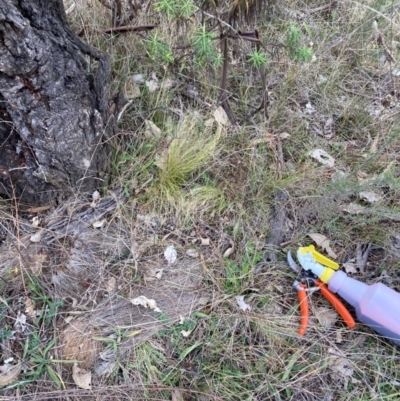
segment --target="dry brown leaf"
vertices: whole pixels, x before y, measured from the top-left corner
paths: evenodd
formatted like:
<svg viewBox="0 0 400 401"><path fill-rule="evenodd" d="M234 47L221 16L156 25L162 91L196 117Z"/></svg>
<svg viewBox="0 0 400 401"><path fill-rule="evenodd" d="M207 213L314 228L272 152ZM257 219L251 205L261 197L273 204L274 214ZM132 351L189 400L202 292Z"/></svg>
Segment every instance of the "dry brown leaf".
<svg viewBox="0 0 400 401"><path fill-rule="evenodd" d="M200 241L201 239L201 245L208 246L210 245L210 238L202 238L201 236Z"/></svg>
<svg viewBox="0 0 400 401"><path fill-rule="evenodd" d="M371 145L370 149L370 153L376 153L378 149L378 145L380 137L379 132L374 139Z"/></svg>
<svg viewBox="0 0 400 401"><path fill-rule="evenodd" d="M335 159L322 149L314 149L314 150L310 152L310 156L320 163L329 167L333 167L335 163Z"/></svg>
<svg viewBox="0 0 400 401"><path fill-rule="evenodd" d="M106 221L107 220L104 219L94 222L92 226L94 227L92 228L101 228L99 229L103 228L104 224L105 226Z"/></svg>
<svg viewBox="0 0 400 401"><path fill-rule="evenodd" d="M116 288L117 283L115 278L113 277L111 277L106 284L106 291L109 292L113 292Z"/></svg>
<svg viewBox="0 0 400 401"><path fill-rule="evenodd" d="M330 348L328 351L329 355L328 360L328 364L331 369L344 381L344 387L347 388L347 384L352 375L353 375L354 371L349 360L342 354L337 350Z"/></svg>
<svg viewBox="0 0 400 401"><path fill-rule="evenodd" d="M307 234L316 244L318 246L324 250L328 255L330 257L334 259L338 258L337 257L337 254L331 249L330 244L330 240L325 236L321 234L317 233L309 233L311 234Z"/></svg>
<svg viewBox="0 0 400 401"><path fill-rule="evenodd" d="M318 321L322 327L326 328L330 328L337 322L338 318L338 316L336 312L331 308L324 307L320 307L315 310L315 316L317 317Z"/></svg>
<svg viewBox="0 0 400 401"><path fill-rule="evenodd" d="M134 305L140 305L146 308L149 308L155 311L156 312L162 312L160 308L158 308L156 301L153 299L148 299L148 298L144 296L140 296L130 300L130 302Z"/></svg>
<svg viewBox="0 0 400 401"><path fill-rule="evenodd" d="M41 230L39 231L30 237L30 241L34 243L36 243L40 242L42 237L44 233L44 230Z"/></svg>
<svg viewBox="0 0 400 401"><path fill-rule="evenodd" d="M348 263L344 263L343 266L344 269L347 274L352 273L357 273L357 268L356 264L351 262L346 262Z"/></svg>
<svg viewBox="0 0 400 401"><path fill-rule="evenodd" d="M42 271L42 267L47 258L46 254L42 253L38 253L34 255L32 255L31 260L29 267L31 271L34 276L38 276Z"/></svg>
<svg viewBox="0 0 400 401"><path fill-rule="evenodd" d="M150 93L154 92L159 88L159 84L157 79L151 79L153 80L146 81L145 84L148 89L148 90Z"/></svg>
<svg viewBox="0 0 400 401"><path fill-rule="evenodd" d="M79 368L77 364L74 364L72 370L73 375L73 379L76 385L81 388L90 390L91 388L91 372L83 369Z"/></svg>
<svg viewBox="0 0 400 401"><path fill-rule="evenodd" d="M193 328L192 330L188 330L186 331L182 330L181 333L183 336L184 337L189 337L190 335L193 331Z"/></svg>
<svg viewBox="0 0 400 401"><path fill-rule="evenodd" d="M222 106L219 106L214 112L213 114L216 122L222 125L226 126L230 125L229 119L225 111Z"/></svg>
<svg viewBox="0 0 400 401"><path fill-rule="evenodd" d="M141 92L139 87L132 76L128 77L125 83L124 88L124 96L125 96L127 100L129 100L140 97L141 96Z"/></svg>
<svg viewBox="0 0 400 401"><path fill-rule="evenodd" d="M164 256L169 266L175 263L177 259L177 252L174 246L173 245L169 245L166 249L164 253Z"/></svg>
<svg viewBox="0 0 400 401"><path fill-rule="evenodd" d="M351 203L342 207L342 210L350 214L356 214L354 215L363 214L368 210L366 208L358 204L354 203Z"/></svg>
<svg viewBox="0 0 400 401"><path fill-rule="evenodd" d="M176 389L172 391L171 396L171 401L184 401L183 395L181 391L177 389Z"/></svg>
<svg viewBox="0 0 400 401"><path fill-rule="evenodd" d="M145 136L148 138L160 137L162 135L162 131L161 130L155 123L150 120L145 120Z"/></svg>
<svg viewBox="0 0 400 401"><path fill-rule="evenodd" d="M236 296L235 298L237 303L241 310L246 311L251 311L251 306L247 304L244 300L244 296Z"/></svg>
<svg viewBox="0 0 400 401"><path fill-rule="evenodd" d="M233 254L235 250L234 242L231 239L229 246L225 251L223 255L223 258L227 258Z"/></svg>
<svg viewBox="0 0 400 401"><path fill-rule="evenodd" d="M199 256L199 252L197 250L193 249L189 249L186 251L186 255L187 255L194 258L198 258Z"/></svg>
<svg viewBox="0 0 400 401"><path fill-rule="evenodd" d="M154 281L158 279L161 279L163 274L163 269L161 268L154 268L147 271L145 276L144 279L146 281Z"/></svg>
<svg viewBox="0 0 400 401"><path fill-rule="evenodd" d="M382 195L377 193L373 191L361 191L359 194L360 198L364 200L371 204L377 203L381 201L383 199Z"/></svg>
<svg viewBox="0 0 400 401"><path fill-rule="evenodd" d="M39 224L40 221L38 216L36 216L32 218L32 224L31 222L32 227L36 228L40 225Z"/></svg>
<svg viewBox="0 0 400 401"><path fill-rule="evenodd" d="M25 312L32 320L36 318L36 312L34 308L34 306L32 300L28 297L26 297L25 300Z"/></svg>
<svg viewBox="0 0 400 401"><path fill-rule="evenodd" d="M7 363L0 367L0 386L5 386L10 384L16 380L21 372L22 365L21 361L15 365L11 365Z"/></svg>

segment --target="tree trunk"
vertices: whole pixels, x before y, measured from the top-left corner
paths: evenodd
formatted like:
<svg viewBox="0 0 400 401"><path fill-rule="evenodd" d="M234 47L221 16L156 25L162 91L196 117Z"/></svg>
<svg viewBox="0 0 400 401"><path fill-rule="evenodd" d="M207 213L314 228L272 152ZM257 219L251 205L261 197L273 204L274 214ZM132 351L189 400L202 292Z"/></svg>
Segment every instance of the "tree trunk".
<svg viewBox="0 0 400 401"><path fill-rule="evenodd" d="M115 120L108 110L108 86L111 74L109 57L99 53L81 41L68 26L62 0L0 0L0 195L16 198L23 204L35 205L46 204L59 200L77 191L92 191L102 185L104 181L107 142L113 130Z"/></svg>

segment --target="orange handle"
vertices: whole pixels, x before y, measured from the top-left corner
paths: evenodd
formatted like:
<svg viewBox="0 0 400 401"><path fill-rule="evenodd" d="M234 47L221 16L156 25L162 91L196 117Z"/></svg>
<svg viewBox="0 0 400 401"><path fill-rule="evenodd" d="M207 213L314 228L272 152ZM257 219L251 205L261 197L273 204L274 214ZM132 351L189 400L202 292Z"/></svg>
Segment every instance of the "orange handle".
<svg viewBox="0 0 400 401"><path fill-rule="evenodd" d="M328 288L324 283L318 280L315 284L319 287L322 294L333 306L349 328L354 328L355 326L355 322L353 318L349 312L343 304Z"/></svg>
<svg viewBox="0 0 400 401"><path fill-rule="evenodd" d="M300 305L301 316L300 323L300 328L298 332L299 335L302 336L305 334L308 324L309 318L309 309L308 305L307 294L305 290L305 286L302 284L300 284L300 288L301 287L298 291L298 298Z"/></svg>

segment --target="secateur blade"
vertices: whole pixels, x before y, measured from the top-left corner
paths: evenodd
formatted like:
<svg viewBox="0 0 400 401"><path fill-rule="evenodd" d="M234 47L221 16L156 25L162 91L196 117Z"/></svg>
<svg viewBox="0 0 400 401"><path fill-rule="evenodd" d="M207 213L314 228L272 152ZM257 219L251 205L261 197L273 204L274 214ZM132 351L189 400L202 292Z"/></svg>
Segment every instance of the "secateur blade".
<svg viewBox="0 0 400 401"><path fill-rule="evenodd" d="M294 260L291 254L291 253L290 249L287 254L287 261L291 269L297 274L299 274L300 273L302 269Z"/></svg>

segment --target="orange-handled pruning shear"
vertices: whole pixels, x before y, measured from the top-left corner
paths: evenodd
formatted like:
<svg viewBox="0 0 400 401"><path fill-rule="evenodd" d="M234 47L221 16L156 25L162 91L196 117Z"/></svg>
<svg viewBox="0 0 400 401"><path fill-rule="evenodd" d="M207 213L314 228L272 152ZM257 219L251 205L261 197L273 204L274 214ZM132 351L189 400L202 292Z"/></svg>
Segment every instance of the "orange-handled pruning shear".
<svg viewBox="0 0 400 401"><path fill-rule="evenodd" d="M355 328L355 321L341 301L329 290L325 283L319 280L317 276L310 271L305 270L296 264L291 255L290 250L287 255L287 261L292 270L298 274L298 278L294 281L294 286L298 291L298 298L300 305L301 315L299 335L303 336L306 331L309 319L309 309L308 305L307 292L310 293L320 290L322 294L334 307L349 328Z"/></svg>

